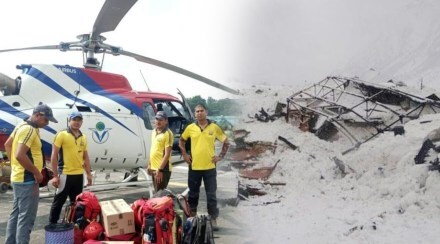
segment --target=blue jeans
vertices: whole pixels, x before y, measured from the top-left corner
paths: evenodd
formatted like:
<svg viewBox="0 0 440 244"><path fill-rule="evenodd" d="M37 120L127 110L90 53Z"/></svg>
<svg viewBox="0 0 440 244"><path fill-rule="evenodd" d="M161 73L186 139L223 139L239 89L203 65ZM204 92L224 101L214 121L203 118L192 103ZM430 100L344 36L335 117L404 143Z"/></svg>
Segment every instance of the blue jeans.
<svg viewBox="0 0 440 244"><path fill-rule="evenodd" d="M213 218L217 218L219 214L219 210L217 207L217 201L216 194L217 186L216 173L216 169L204 170L192 170L189 166L188 179L188 185L189 189L188 198L188 203L190 208L192 212L196 212L198 204L199 198L199 194L202 180L203 180L205 188L206 193L208 214Z"/></svg>
<svg viewBox="0 0 440 244"><path fill-rule="evenodd" d="M30 242L30 234L34 225L36 217L38 207L39 199L39 188L38 184L34 184L12 183L14 198L13 207L7 224L5 244L26 244Z"/></svg>

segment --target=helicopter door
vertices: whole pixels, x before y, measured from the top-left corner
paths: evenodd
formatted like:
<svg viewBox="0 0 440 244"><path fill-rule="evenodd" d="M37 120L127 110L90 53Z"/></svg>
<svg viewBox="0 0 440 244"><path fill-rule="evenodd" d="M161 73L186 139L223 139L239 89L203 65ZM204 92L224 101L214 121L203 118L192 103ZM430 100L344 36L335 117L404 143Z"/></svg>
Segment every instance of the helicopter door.
<svg viewBox="0 0 440 244"><path fill-rule="evenodd" d="M178 88L177 91L178 89L178 94L181 96L184 106L185 109L189 115L189 118L186 118L190 121L194 121L195 118L191 108L188 103L187 100L183 94Z"/></svg>
<svg viewBox="0 0 440 244"><path fill-rule="evenodd" d="M141 123L137 115L131 114L113 114L105 115L97 113L83 113L84 118L83 131L89 139L89 144L90 158L92 166L107 168L120 168L124 166L128 168L132 168L144 166L147 153L144 144L144 136Z"/></svg>
<svg viewBox="0 0 440 244"><path fill-rule="evenodd" d="M153 105L148 102L142 102L142 118L144 123L144 127L148 130L153 130L154 126L155 116L155 112L153 106Z"/></svg>

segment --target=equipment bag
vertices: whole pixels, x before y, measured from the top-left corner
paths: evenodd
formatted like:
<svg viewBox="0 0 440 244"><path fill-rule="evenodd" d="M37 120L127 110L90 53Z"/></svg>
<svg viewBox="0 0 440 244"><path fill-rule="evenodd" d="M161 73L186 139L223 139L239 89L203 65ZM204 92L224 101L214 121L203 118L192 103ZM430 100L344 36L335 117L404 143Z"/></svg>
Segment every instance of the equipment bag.
<svg viewBox="0 0 440 244"><path fill-rule="evenodd" d="M209 216L201 215L197 216L188 218L184 226L183 244L215 244L214 240L211 220Z"/></svg>
<svg viewBox="0 0 440 244"><path fill-rule="evenodd" d="M142 211L142 207L147 203L148 199L143 197L139 199L133 202L133 203L131 206L132 209L134 214L134 219L136 232L140 233L142 232L143 218L141 211Z"/></svg>
<svg viewBox="0 0 440 244"><path fill-rule="evenodd" d="M167 189L163 189L156 192L153 196L153 197L157 197L168 196L172 198L173 198L174 204L174 209L180 216L185 223L186 219L186 218L190 216L190 210L188 202L185 196L184 196L180 194L174 194L171 190Z"/></svg>
<svg viewBox="0 0 440 244"><path fill-rule="evenodd" d="M161 197L153 198L147 200L141 207L138 207L137 215L134 219L140 219L142 223L141 231L142 235L142 239L143 243L168 244L173 244L173 235L172 230L175 217L175 212L173 206L173 198L166 196Z"/></svg>
<svg viewBox="0 0 440 244"><path fill-rule="evenodd" d="M178 244L182 243L183 237L183 223L185 223L187 218L190 216L190 210L188 202L185 196L184 196L180 194L174 194L171 190L167 189L162 189L153 195L153 197L157 197L168 196L172 198L174 203L174 210L176 214L174 219L172 231L173 235L173 243Z"/></svg>
<svg viewBox="0 0 440 244"><path fill-rule="evenodd" d="M105 239L106 241L123 242L127 242L131 241L135 244L140 244L142 243L141 236L137 232L135 233L131 233L118 235L110 237L106 237Z"/></svg>
<svg viewBox="0 0 440 244"><path fill-rule="evenodd" d="M82 230L92 221L98 221L98 217L101 211L101 206L100 208L99 202L95 194L91 192L86 191L79 194L76 198L75 202L70 206L70 210L65 211L69 215L65 218L69 221L67 222L73 223L78 226L79 229Z"/></svg>

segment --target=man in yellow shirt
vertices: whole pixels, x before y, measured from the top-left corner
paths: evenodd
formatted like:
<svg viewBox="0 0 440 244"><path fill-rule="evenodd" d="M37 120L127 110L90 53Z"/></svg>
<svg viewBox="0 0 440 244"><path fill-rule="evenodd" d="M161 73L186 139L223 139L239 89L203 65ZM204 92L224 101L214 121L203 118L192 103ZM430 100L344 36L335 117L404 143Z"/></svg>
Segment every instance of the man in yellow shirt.
<svg viewBox="0 0 440 244"><path fill-rule="evenodd" d="M16 127L11 135L5 143L5 147L11 162L11 180L14 198L13 207L7 224L5 244L26 243L30 243L30 236L36 217L39 201L39 184L43 179L41 172L43 165L42 143L40 137L39 129L49 124L49 121L57 123L57 120L53 117L53 113L51 108L43 103L34 108L33 112L30 118Z"/></svg>
<svg viewBox="0 0 440 244"><path fill-rule="evenodd" d="M84 181L83 176L85 170L87 177L87 185L91 185L92 183L91 167L87 149L87 137L80 131L83 121L83 117L81 113L76 111L72 111L69 116L69 126L64 130L58 132L55 136L52 148L52 153L51 158L52 168L58 170L54 174L52 181L53 186L57 188L51 208L49 219L49 223L57 223L64 204L68 196L71 203L75 201L77 195L79 195L83 190Z"/></svg>
<svg viewBox="0 0 440 244"><path fill-rule="evenodd" d="M170 179L172 167L170 157L173 144L174 138L172 131L168 127L168 119L167 114L163 111L158 111L155 117L155 128L152 133L150 155L148 165L148 172L152 175L154 188L156 192L159 190L167 188Z"/></svg>
<svg viewBox="0 0 440 244"><path fill-rule="evenodd" d="M211 217L213 230L218 230L216 219L219 215L219 211L217 207L216 190L217 190L216 165L225 155L229 147L229 143L227 137L219 126L207 119L208 111L204 105L200 104L195 107L196 122L191 124L186 127L179 141L179 147L184 159L189 164L188 179L188 184L189 190L188 197L188 201L191 211L191 215L196 216L200 189L202 179L204 183L207 199L207 205L208 213ZM215 154L215 143L216 139L223 143L221 152L217 157ZM186 153L185 144L188 139L191 139L191 151L190 155Z"/></svg>

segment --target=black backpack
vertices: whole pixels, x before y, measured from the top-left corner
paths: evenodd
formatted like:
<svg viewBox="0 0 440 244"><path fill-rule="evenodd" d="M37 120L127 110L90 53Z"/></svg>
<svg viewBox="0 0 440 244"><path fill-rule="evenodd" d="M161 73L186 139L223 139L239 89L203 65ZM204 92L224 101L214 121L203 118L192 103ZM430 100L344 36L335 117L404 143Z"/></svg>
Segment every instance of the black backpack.
<svg viewBox="0 0 440 244"><path fill-rule="evenodd" d="M184 226L183 244L215 244L214 239L212 225L210 217L203 215L197 216L188 218Z"/></svg>

